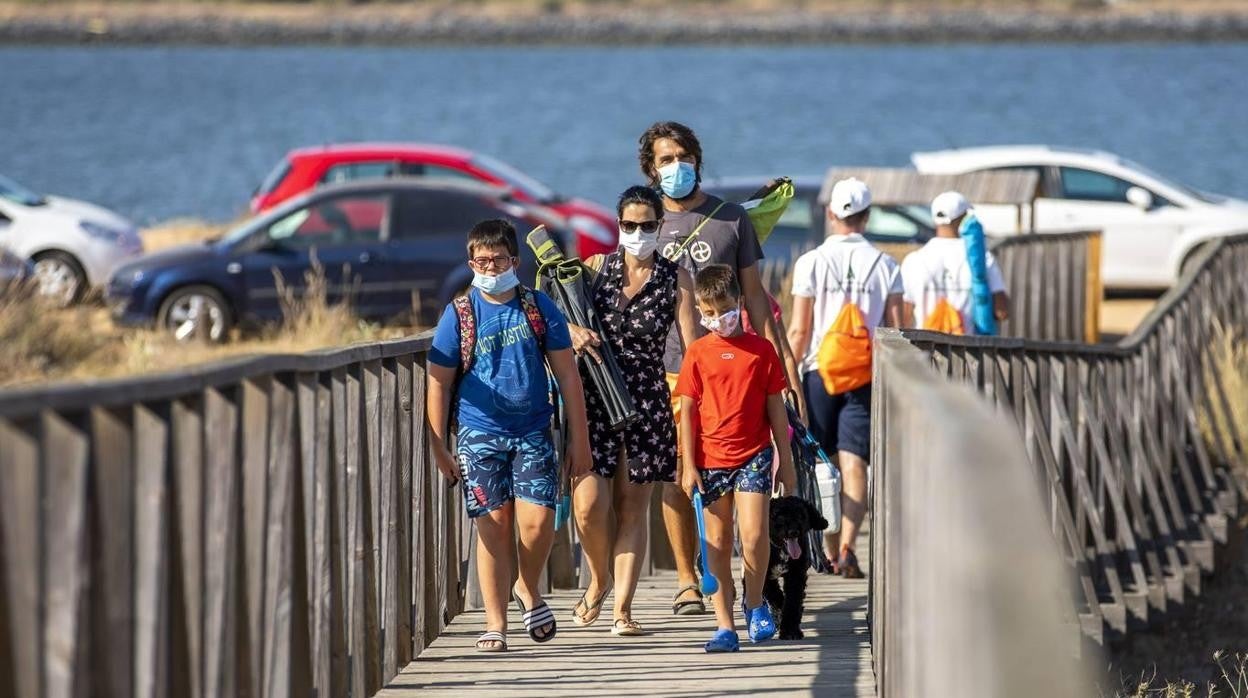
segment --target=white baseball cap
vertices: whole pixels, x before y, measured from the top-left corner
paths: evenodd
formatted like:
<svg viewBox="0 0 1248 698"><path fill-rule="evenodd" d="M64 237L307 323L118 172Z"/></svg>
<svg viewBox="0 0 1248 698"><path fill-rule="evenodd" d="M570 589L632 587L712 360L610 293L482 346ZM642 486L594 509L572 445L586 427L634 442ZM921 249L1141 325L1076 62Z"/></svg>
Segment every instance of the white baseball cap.
<svg viewBox="0 0 1248 698"><path fill-rule="evenodd" d="M828 206L829 212L840 220L866 210L871 204L871 194L867 184L853 177L836 182L833 186Z"/></svg>
<svg viewBox="0 0 1248 698"><path fill-rule="evenodd" d="M963 195L955 191L947 191L937 196L931 203L931 211L934 221L938 224L949 224L966 213L970 209L970 205Z"/></svg>

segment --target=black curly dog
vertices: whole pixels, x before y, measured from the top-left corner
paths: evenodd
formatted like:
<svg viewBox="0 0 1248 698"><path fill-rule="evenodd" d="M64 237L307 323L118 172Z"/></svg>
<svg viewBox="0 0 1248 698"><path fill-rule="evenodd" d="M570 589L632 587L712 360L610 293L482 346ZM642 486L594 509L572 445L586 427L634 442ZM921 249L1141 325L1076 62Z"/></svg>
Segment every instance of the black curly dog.
<svg viewBox="0 0 1248 698"><path fill-rule="evenodd" d="M780 640L800 640L805 636L800 628L803 613L808 571L812 560L808 533L813 530L825 530L830 524L810 502L795 496L784 496L770 502L770 555L763 595L778 623Z"/></svg>

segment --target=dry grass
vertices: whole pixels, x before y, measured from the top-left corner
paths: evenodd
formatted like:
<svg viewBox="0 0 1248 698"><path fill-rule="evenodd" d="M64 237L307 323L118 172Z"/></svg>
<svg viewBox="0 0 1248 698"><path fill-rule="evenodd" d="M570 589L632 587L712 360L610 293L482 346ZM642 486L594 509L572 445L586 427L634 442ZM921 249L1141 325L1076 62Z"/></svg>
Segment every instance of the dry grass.
<svg viewBox="0 0 1248 698"><path fill-rule="evenodd" d="M92 359L109 343L109 339L91 330L93 324L90 310L82 307L59 310L52 307L33 293L12 294L0 299L0 383L5 385L30 381L45 375L56 375Z"/></svg>
<svg viewBox="0 0 1248 698"><path fill-rule="evenodd" d="M146 252L153 252L179 245L201 242L219 237L225 233L233 224L218 224L195 219L184 218L169 221L144 229L140 233Z"/></svg>
<svg viewBox="0 0 1248 698"><path fill-rule="evenodd" d="M1213 412L1202 412L1199 422L1206 442L1216 445L1218 433L1225 436L1233 433L1248 438L1248 349L1243 338L1217 324L1215 328L1212 351L1214 358L1203 377L1207 392L1216 398L1219 385L1226 396L1230 412L1223 410L1219 400L1215 399ZM1231 450L1229 443L1217 450Z"/></svg>
<svg viewBox="0 0 1248 698"><path fill-rule="evenodd" d="M1213 662L1216 666L1215 674L1217 679L1207 684L1202 692L1195 684L1182 679L1160 683L1155 675L1142 677L1132 686L1128 690L1117 693L1117 698L1194 698L1198 696L1209 698L1225 696L1235 698L1248 698L1248 654L1235 653L1232 657L1222 650L1213 654Z"/></svg>
<svg viewBox="0 0 1248 698"><path fill-rule="evenodd" d="M235 336L227 343L217 345L195 342L176 342L169 334L152 330L124 330L114 327L102 309L87 307L55 309L32 297L0 299L0 387L60 380L103 378L170 370L240 355L268 353L294 353L400 337L411 334L420 328L405 326L384 327L361 320L352 311L350 302L329 303L324 272L317 264L305 277L306 286L299 291L283 283L279 286L284 322L252 336Z"/></svg>

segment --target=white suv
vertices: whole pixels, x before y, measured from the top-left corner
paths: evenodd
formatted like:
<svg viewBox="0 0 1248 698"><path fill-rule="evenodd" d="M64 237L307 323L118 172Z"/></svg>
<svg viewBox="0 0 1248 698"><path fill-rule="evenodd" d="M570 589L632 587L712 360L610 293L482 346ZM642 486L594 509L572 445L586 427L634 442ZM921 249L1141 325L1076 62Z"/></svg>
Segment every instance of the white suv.
<svg viewBox="0 0 1248 698"><path fill-rule="evenodd" d="M1045 146L994 146L912 154L912 162L919 172L935 174L957 174L996 170L1034 170L1040 175L1040 190L1034 204L1035 233L1081 230L1103 231L1102 274L1106 288L1131 289L1167 288L1176 281L1187 259L1201 243L1218 236L1248 231L1248 202L1198 191L1175 182L1136 163L1105 152ZM987 232L998 234L1019 233L1019 212L1014 206L981 204L974 207ZM1023 207L1021 221L1033 220L1029 205Z"/></svg>
<svg viewBox="0 0 1248 698"><path fill-rule="evenodd" d="M23 258L31 260L40 293L65 306L81 298L88 289L103 286L118 265L142 253L142 244L134 224L120 216L98 206L69 199L39 195L0 175L0 244Z"/></svg>

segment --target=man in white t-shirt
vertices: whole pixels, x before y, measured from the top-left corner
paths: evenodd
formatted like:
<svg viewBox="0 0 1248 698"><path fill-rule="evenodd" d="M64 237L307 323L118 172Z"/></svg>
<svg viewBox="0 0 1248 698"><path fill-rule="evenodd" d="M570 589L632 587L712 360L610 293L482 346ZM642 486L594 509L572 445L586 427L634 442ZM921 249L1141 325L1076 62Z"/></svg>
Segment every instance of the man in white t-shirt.
<svg viewBox="0 0 1248 698"><path fill-rule="evenodd" d="M870 453L871 384L830 396L816 367L820 344L847 302L857 306L870 333L878 326L899 326L902 318L902 286L897 263L862 237L870 214L871 194L865 183L853 178L837 182L833 188L827 214L831 232L823 244L798 258L793 267L792 316L788 337L794 356L802 358L799 366L811 432L831 457L834 453L842 478L842 521L840 533L824 537L834 572L850 578L863 577L853 548L866 510L867 482L866 468Z"/></svg>
<svg viewBox="0 0 1248 698"><path fill-rule="evenodd" d="M901 264L905 326L916 328L931 327L925 324L942 299L949 303L961 316L963 332L968 335L975 334L975 325L972 319L972 276L965 245L959 234L960 225L970 211L969 203L959 192L950 191L937 196L930 206L936 226L935 236L920 249L908 255ZM987 276L990 290L993 295L994 312L999 322L1007 319L1009 301L1002 275L991 252L986 254Z"/></svg>

